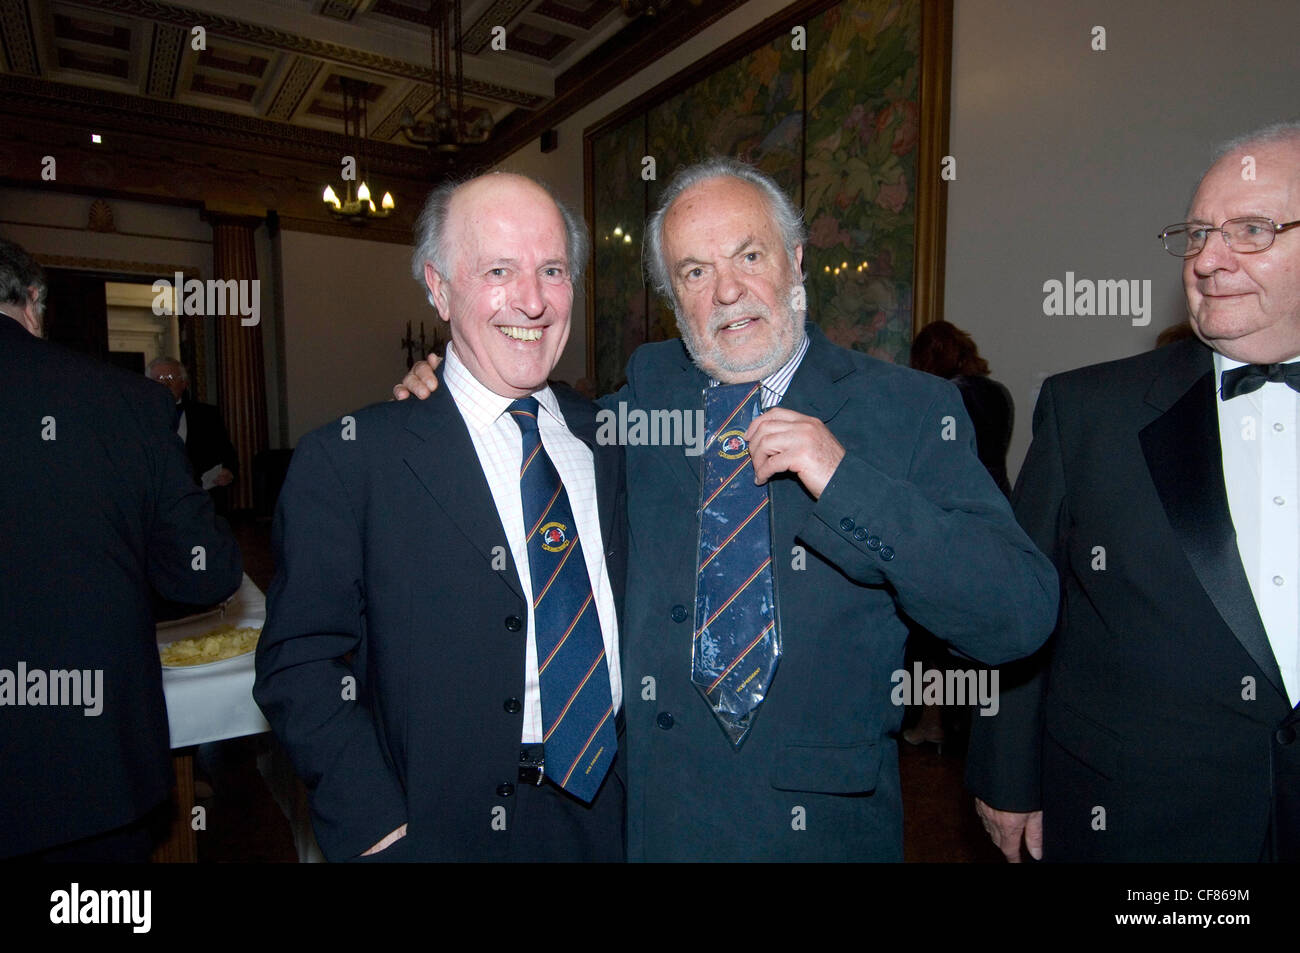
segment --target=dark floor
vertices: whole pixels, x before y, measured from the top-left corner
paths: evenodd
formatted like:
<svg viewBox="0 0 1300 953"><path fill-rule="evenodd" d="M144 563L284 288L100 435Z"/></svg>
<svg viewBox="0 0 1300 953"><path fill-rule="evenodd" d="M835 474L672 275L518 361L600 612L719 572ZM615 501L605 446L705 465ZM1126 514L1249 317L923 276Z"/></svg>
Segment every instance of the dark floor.
<svg viewBox="0 0 1300 953"><path fill-rule="evenodd" d="M197 833L200 862L294 862L296 858L288 824L257 770L256 756L269 739L264 735L207 746L197 760L203 762L198 774L212 784L213 797L199 802L207 808L207 829ZM939 754L933 745L914 747L900 742L900 767L904 806L904 854L907 862L1000 862L1000 855L988 840L973 810L973 803L962 787L964 749L958 732ZM231 521L244 557L245 571L264 592L273 574L269 521L246 519Z"/></svg>

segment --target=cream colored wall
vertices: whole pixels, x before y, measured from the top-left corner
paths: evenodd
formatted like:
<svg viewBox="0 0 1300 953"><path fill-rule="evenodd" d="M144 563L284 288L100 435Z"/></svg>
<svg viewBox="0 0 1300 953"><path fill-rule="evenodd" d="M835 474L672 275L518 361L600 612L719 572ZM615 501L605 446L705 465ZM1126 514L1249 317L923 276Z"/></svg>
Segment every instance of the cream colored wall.
<svg viewBox="0 0 1300 953"><path fill-rule="evenodd" d="M430 335L438 318L409 272L411 247L290 231L281 231L277 239L283 298L283 359L287 397L287 426L290 446L305 433L352 410L390 398L392 386L406 373L405 351L398 346L411 320L417 339L421 320Z"/></svg>
<svg viewBox="0 0 1300 953"><path fill-rule="evenodd" d="M1300 5L1293 0L1246 0L1229 6L1215 0L1180 0L1179 4L1128 0L1091 0L1087 5L1044 0L956 0L951 148L958 161L958 177L949 190L946 300L948 319L971 331L998 377L1011 388L1019 413L1010 461L1015 473L1028 445L1033 404L1043 375L1138 353L1153 346L1158 331L1185 318L1179 262L1165 253L1156 237L1162 227L1182 220L1194 185L1208 162L1210 144L1269 122L1299 118L1300 61L1294 47L1300 28ZM1116 317L1050 317L1043 315L1044 281L1064 280L1067 270L1079 277L1150 280L1154 300L1149 327ZM1105 26L1107 50L1091 50L1091 29Z"/></svg>
<svg viewBox="0 0 1300 953"><path fill-rule="evenodd" d="M212 273L211 228L200 219L198 209L175 206L110 199L116 233L89 232L86 228L92 197L47 190L0 188L0 234L22 245L40 261L60 257L73 257L172 265L193 268L209 278Z"/></svg>

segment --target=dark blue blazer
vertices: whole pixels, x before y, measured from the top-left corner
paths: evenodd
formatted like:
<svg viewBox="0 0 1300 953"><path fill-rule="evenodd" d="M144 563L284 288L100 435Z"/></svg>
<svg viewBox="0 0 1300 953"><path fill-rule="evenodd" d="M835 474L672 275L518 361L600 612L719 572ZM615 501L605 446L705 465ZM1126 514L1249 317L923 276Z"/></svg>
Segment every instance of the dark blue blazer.
<svg viewBox="0 0 1300 953"><path fill-rule="evenodd" d="M902 819L896 740L903 709L891 703L892 674L901 667L907 630L900 611L975 659L994 664L1032 653L1049 634L1057 614L1056 572L1016 524L1007 502L975 455L974 432L955 387L946 381L836 347L810 324L811 344L780 406L822 419L848 452L817 502L788 473L771 480L774 582L785 654L751 734L739 751L733 750L690 680L701 464L678 447L627 447L630 555L623 659L629 754L629 859L645 860L902 860ZM603 403L606 408L700 409L707 381L677 340L640 347L628 365L628 385ZM956 440L942 439L948 422L956 427Z"/></svg>
<svg viewBox="0 0 1300 953"><path fill-rule="evenodd" d="M32 336L14 320L0 314L0 526L0 667L13 672L21 660L30 670L102 670L102 712L87 717L81 707L0 707L0 857L24 854L113 830L138 819L166 798L174 782L151 599L153 593L181 603L211 605L237 590L243 575L236 541L191 476L183 445L173 430L173 398L160 385Z"/></svg>
<svg viewBox="0 0 1300 953"><path fill-rule="evenodd" d="M1034 438L1013 494L1017 517L1059 569L1063 587L1057 633L1034 659L1003 672L1003 705L996 718L974 719L967 780L972 791L997 809L1044 812L1044 859L1073 861L1246 861L1300 858L1300 712L1293 711L1239 556L1224 483L1212 351L1193 339L1123 360L1087 367L1050 378L1043 385L1034 415Z"/></svg>
<svg viewBox="0 0 1300 953"><path fill-rule="evenodd" d="M377 856L387 860L494 860L507 856L519 797L503 796L498 788L516 781L523 715L517 704L524 696L527 615L516 566L466 425L444 385L430 399L377 404L351 414L351 440L344 417L301 438L278 503L272 535L278 570L268 594L268 619L258 649L254 695L308 789L316 837L328 860L352 859L405 822L407 835ZM570 430L593 450L601 529L616 600L621 604L625 563L622 455L617 447L596 444L594 405L568 390L554 389ZM505 831L493 829L495 808L505 808Z"/></svg>

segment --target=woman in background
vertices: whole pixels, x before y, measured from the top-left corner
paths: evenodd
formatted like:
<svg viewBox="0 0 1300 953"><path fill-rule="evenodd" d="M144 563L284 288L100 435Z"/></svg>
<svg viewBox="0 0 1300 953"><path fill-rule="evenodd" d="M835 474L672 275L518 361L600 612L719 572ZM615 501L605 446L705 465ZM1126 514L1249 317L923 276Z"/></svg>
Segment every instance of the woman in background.
<svg viewBox="0 0 1300 953"><path fill-rule="evenodd" d="M1014 423L1014 405L1008 388L989 377L989 367L969 334L945 320L926 325L914 339L911 350L911 367L950 380L957 386L974 428L979 459L1005 496L1010 497L1006 460ZM924 669L942 668L950 657L941 641L921 627L913 627L909 644L909 655L922 661ZM933 743L941 746L945 738L941 706L926 704L917 725L902 732L904 740L913 745Z"/></svg>

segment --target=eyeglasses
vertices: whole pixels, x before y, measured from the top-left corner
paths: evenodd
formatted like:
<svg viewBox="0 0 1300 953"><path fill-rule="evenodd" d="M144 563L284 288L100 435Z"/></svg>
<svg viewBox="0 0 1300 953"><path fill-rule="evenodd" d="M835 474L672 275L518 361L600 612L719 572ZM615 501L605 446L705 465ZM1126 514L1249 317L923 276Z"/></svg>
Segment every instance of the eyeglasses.
<svg viewBox="0 0 1300 953"><path fill-rule="evenodd" d="M1220 232L1227 247L1239 253L1257 253L1265 250L1273 244L1276 234L1300 224L1298 220L1279 225L1270 219L1261 217L1244 217L1225 221L1220 227L1215 228L1203 223L1181 223L1166 227L1159 236L1166 250L1173 256L1185 259L1197 256L1204 248L1211 232Z"/></svg>
<svg viewBox="0 0 1300 953"><path fill-rule="evenodd" d="M157 382L166 383L182 380L183 378L176 374L165 374L154 378Z"/></svg>

